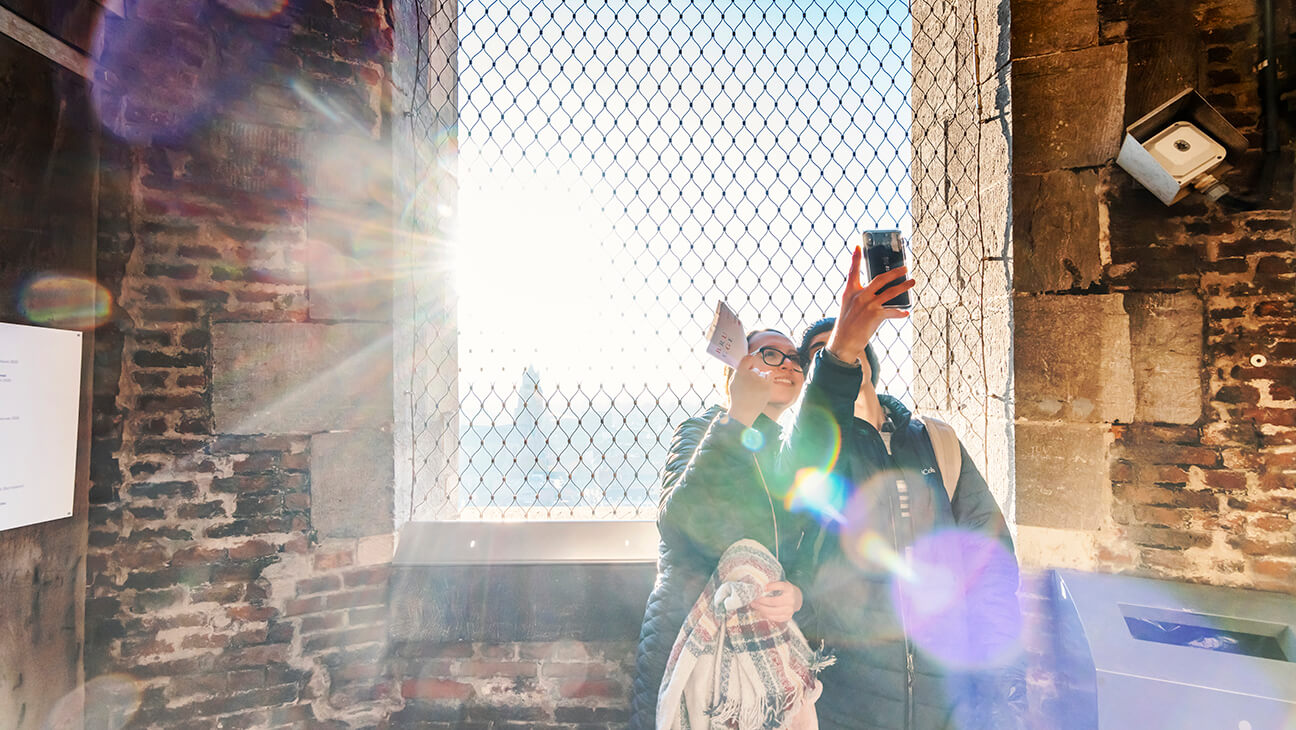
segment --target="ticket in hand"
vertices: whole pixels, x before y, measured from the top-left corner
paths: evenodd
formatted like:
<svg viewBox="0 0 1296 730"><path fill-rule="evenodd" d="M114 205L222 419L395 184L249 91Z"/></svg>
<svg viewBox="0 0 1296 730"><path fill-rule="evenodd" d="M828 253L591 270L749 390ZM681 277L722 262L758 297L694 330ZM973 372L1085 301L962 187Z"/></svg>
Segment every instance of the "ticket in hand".
<svg viewBox="0 0 1296 730"><path fill-rule="evenodd" d="M739 360L747 354L745 329L737 316L723 300L718 302L713 320L708 328L706 352L720 360L730 367L738 368Z"/></svg>

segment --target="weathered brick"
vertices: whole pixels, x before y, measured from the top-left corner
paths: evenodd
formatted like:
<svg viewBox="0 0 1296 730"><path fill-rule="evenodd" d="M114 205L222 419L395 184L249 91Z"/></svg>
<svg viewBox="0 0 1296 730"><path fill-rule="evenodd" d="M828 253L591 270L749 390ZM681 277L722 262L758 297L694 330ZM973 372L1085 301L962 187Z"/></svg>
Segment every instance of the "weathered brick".
<svg viewBox="0 0 1296 730"><path fill-rule="evenodd" d="M580 705L558 705L554 711L556 721L564 723L597 724L612 723L619 724L627 722L629 718L628 710L616 707L592 707Z"/></svg>
<svg viewBox="0 0 1296 730"><path fill-rule="evenodd" d="M485 677L495 676L504 677L539 677L539 663L529 661L493 661L478 659L474 659L460 663L460 671L464 676Z"/></svg>
<svg viewBox="0 0 1296 730"><path fill-rule="evenodd" d="M301 629L303 634L334 630L346 625L347 614L341 611L322 614L308 615L302 618Z"/></svg>
<svg viewBox="0 0 1296 730"><path fill-rule="evenodd" d="M255 517L257 518L240 519L206 528L205 533L208 537L218 538L225 537L250 536L272 533L285 533L293 530L293 521L287 518L277 517Z"/></svg>
<svg viewBox="0 0 1296 730"><path fill-rule="evenodd" d="M219 585L200 586L190 590L190 598L195 603L210 602L226 604L243 598L245 591L243 586L236 584L223 584Z"/></svg>
<svg viewBox="0 0 1296 730"><path fill-rule="evenodd" d="M206 403L200 394L167 395L159 394L146 395L139 396L136 400L136 409L143 411L171 411L204 408Z"/></svg>
<svg viewBox="0 0 1296 730"><path fill-rule="evenodd" d="M373 680L384 676L386 670L382 664L358 664L336 668L331 674L334 681L356 681Z"/></svg>
<svg viewBox="0 0 1296 730"><path fill-rule="evenodd" d="M314 613L322 611L326 608L324 596L314 596L307 598L290 599L286 602L284 612L285 616L295 616L310 613Z"/></svg>
<svg viewBox="0 0 1296 730"><path fill-rule="evenodd" d="M297 685L282 685L275 687L271 687L238 693L227 693L219 697L176 708L176 712L184 716L199 716L225 714L257 707L270 707L294 702L299 697L300 689Z"/></svg>
<svg viewBox="0 0 1296 730"><path fill-rule="evenodd" d="M233 516L237 518L271 515L281 513L283 506L283 496L279 494L258 494L241 494L236 501L236 507Z"/></svg>
<svg viewBox="0 0 1296 730"><path fill-rule="evenodd" d="M239 560L244 560L276 554L277 549L274 545L264 540L250 540L229 548L229 554L232 559Z"/></svg>
<svg viewBox="0 0 1296 730"><path fill-rule="evenodd" d="M295 589L297 595L302 596L311 594L337 590L341 588L341 581L338 576L330 575L326 575L297 581Z"/></svg>
<svg viewBox="0 0 1296 730"><path fill-rule="evenodd" d="M259 579L263 570L270 565L278 561L278 557L272 555L254 559L217 563L212 566L211 577L211 582L242 582L247 583Z"/></svg>
<svg viewBox="0 0 1296 730"><path fill-rule="evenodd" d="M1286 581L1288 585L1296 582L1296 561L1274 558L1276 559L1257 559L1252 564L1253 569L1257 574Z"/></svg>
<svg viewBox="0 0 1296 730"><path fill-rule="evenodd" d="M335 609L377 605L385 604L387 591L385 586L351 590L347 592L331 594L324 597L325 604L329 610Z"/></svg>
<svg viewBox="0 0 1296 730"><path fill-rule="evenodd" d="M615 699L621 698L626 692L624 685L620 682L612 680L585 679L587 680L566 681L559 683L559 692L562 697L569 699L584 699L588 698Z"/></svg>
<svg viewBox="0 0 1296 730"><path fill-rule="evenodd" d="M317 634L306 638L302 644L305 651L314 652L334 648L383 641L386 637L386 626L369 626L328 632Z"/></svg>
<svg viewBox="0 0 1296 730"><path fill-rule="evenodd" d="M173 497L192 498L197 494L197 486L194 482L186 481L166 481L164 482L145 482L132 484L129 489L130 495L143 499L153 499Z"/></svg>
<svg viewBox="0 0 1296 730"><path fill-rule="evenodd" d="M206 565L226 559L227 551L221 548L209 548L200 546L184 547L175 552L170 559L171 564L179 566Z"/></svg>
<svg viewBox="0 0 1296 730"><path fill-rule="evenodd" d="M301 475L289 475L273 473L267 474L237 475L233 477L219 478L213 481L211 491L221 493L255 493L293 489L301 479Z"/></svg>
<svg viewBox="0 0 1296 730"><path fill-rule="evenodd" d="M1214 395L1212 399L1219 402L1225 403L1248 404L1256 404L1259 400L1259 390L1249 385L1228 385L1220 388Z"/></svg>
<svg viewBox="0 0 1296 730"><path fill-rule="evenodd" d="M1218 470L1204 471L1204 480L1205 484L1213 488L1229 491L1233 491L1245 489L1247 485L1247 476L1243 473Z"/></svg>
<svg viewBox="0 0 1296 730"><path fill-rule="evenodd" d="M1259 483L1260 489L1264 491L1291 490L1296 490L1296 473L1271 471L1263 473L1259 477Z"/></svg>
<svg viewBox="0 0 1296 730"><path fill-rule="evenodd" d="M1290 535L1293 531L1293 524L1291 520L1285 517L1274 515L1263 515L1252 520L1251 525L1260 530L1279 533L1283 535Z"/></svg>
<svg viewBox="0 0 1296 730"><path fill-rule="evenodd" d="M1140 524L1151 527L1181 528L1187 526L1187 515L1178 508L1170 507L1159 507L1140 505L1134 505L1133 514Z"/></svg>
<svg viewBox="0 0 1296 730"><path fill-rule="evenodd" d="M367 586L385 584L390 577L391 571L389 564L347 571L341 575L345 586L349 588L361 586Z"/></svg>
<svg viewBox="0 0 1296 730"><path fill-rule="evenodd" d="M156 474L164 465L154 462L143 461L132 464L129 470L131 476L147 476Z"/></svg>
<svg viewBox="0 0 1296 730"><path fill-rule="evenodd" d="M1176 529L1169 529L1154 527L1130 526L1125 528L1126 534L1135 544L1152 547L1182 549L1197 547L1209 547L1212 542L1212 538L1209 534L1192 533Z"/></svg>
<svg viewBox="0 0 1296 730"><path fill-rule="evenodd" d="M136 454L190 455L201 451L202 445L200 441L177 438L173 439L155 438L143 438L134 443Z"/></svg>
<svg viewBox="0 0 1296 730"><path fill-rule="evenodd" d="M176 649L171 643L155 638L133 639L123 640L118 651L119 656L126 659L136 659L144 657L171 653Z"/></svg>
<svg viewBox="0 0 1296 730"><path fill-rule="evenodd" d="M426 700L465 700L473 696L473 689L471 685L446 679L410 679L403 682L401 686L401 696L407 699Z"/></svg>
<svg viewBox="0 0 1296 730"><path fill-rule="evenodd" d="M164 324L197 322L200 314L195 309L176 307L155 307L142 310L138 316L141 321L152 324Z"/></svg>
<svg viewBox="0 0 1296 730"><path fill-rule="evenodd" d="M215 658L215 665L222 668L235 668L262 667L274 663L285 663L288 659L291 647L287 644L280 643L246 647L225 651Z"/></svg>
<svg viewBox="0 0 1296 730"><path fill-rule="evenodd" d="M1296 557L1296 541L1292 541L1288 534L1279 539L1262 539L1240 536L1229 537L1227 541L1230 545L1236 548L1246 555L1261 557L1281 557L1292 558Z"/></svg>
<svg viewBox="0 0 1296 730"><path fill-rule="evenodd" d="M220 502L204 502L206 503L188 504L182 504L177 507L177 517L184 519L206 519L214 517L225 516L224 504Z"/></svg>
<svg viewBox="0 0 1296 730"><path fill-rule="evenodd" d="M162 565L167 561L167 552L165 548L159 545L146 543L137 543L114 553L114 563L120 567L137 568Z"/></svg>
<svg viewBox="0 0 1296 730"><path fill-rule="evenodd" d="M280 458L279 454L272 452L256 452L235 460L234 465L234 473L239 474L249 474L272 471L278 467Z"/></svg>
<svg viewBox="0 0 1296 730"><path fill-rule="evenodd" d="M324 571L353 565L355 561L354 551L350 549L343 550L332 550L326 551L322 550L316 553L314 561L314 566L316 570Z"/></svg>

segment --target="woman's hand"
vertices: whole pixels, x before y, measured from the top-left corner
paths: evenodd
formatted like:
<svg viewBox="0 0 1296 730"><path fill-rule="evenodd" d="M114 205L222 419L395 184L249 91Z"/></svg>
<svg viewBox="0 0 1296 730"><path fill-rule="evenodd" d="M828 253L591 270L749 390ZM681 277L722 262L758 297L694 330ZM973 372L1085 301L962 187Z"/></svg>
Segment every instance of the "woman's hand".
<svg viewBox="0 0 1296 730"><path fill-rule="evenodd" d="M761 359L761 355L757 352L746 356L740 360L738 368L733 372L729 385L730 406L728 410L729 416L750 427L767 405L772 391L771 370Z"/></svg>
<svg viewBox="0 0 1296 730"><path fill-rule="evenodd" d="M792 584L784 581L778 581L767 584L763 595L748 606L760 618L780 624L787 623L802 606L802 594L799 588Z"/></svg>
<svg viewBox="0 0 1296 730"><path fill-rule="evenodd" d="M909 316L906 310L882 307L883 303L912 288L916 284L910 278L878 294L886 286L907 276L907 267L900 267L879 275L866 286L860 284L861 249L857 246L854 250L836 324L825 347L836 358L846 363L854 363L864 358L865 347L884 320Z"/></svg>

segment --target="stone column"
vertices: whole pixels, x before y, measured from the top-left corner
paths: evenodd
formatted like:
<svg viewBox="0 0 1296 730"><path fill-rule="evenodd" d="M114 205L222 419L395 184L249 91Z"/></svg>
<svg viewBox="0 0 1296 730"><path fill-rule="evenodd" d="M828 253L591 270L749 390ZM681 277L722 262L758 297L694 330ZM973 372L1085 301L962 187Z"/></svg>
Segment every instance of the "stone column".
<svg viewBox="0 0 1296 730"><path fill-rule="evenodd" d="M913 4L913 97L912 148L914 277L918 280L920 306L913 312L914 332L915 402L919 411L950 421L986 477L1011 523L1013 517L1011 367L1011 323L1010 136L1011 106L1006 26L1007 0L944 1L932 0Z"/></svg>

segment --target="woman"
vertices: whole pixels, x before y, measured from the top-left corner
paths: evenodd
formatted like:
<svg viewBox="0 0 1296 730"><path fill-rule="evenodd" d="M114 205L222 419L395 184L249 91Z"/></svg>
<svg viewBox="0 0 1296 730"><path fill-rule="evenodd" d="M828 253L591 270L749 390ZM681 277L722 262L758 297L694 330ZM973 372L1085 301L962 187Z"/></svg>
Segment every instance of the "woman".
<svg viewBox="0 0 1296 730"><path fill-rule="evenodd" d="M786 512L782 500L790 480L776 467L781 434L776 419L799 398L805 376L794 343L785 335L774 330L759 330L747 335L748 352L736 370L727 371L728 408L714 407L682 424L675 433L663 472L658 524L660 534L658 578L648 600L638 648L631 701L630 729L651 730L656 727L656 704L668 658L684 620L718 566L723 551L744 538L757 541L787 565L806 527L801 519ZM754 612L766 620L785 624L801 606L801 591L789 582L777 581L765 586L765 595L749 605Z"/></svg>

